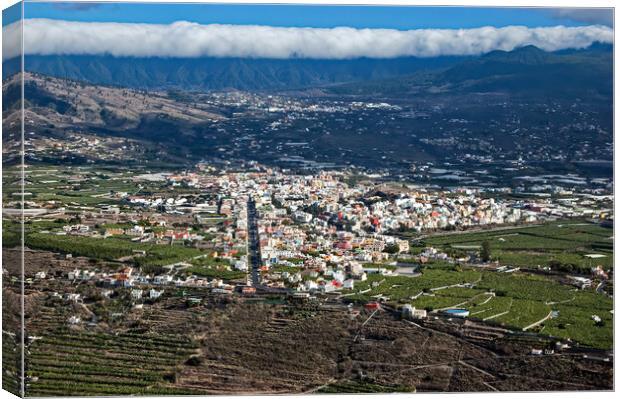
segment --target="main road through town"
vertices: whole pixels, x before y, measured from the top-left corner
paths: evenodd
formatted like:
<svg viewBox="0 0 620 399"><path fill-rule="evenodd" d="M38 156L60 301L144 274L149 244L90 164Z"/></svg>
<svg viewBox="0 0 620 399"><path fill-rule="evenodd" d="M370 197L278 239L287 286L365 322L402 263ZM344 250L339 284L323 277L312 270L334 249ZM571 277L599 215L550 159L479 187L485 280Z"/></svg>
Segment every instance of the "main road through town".
<svg viewBox="0 0 620 399"><path fill-rule="evenodd" d="M260 285L260 273L259 269L261 265L261 256L259 238L257 220L257 213L254 199L250 199L247 204L247 214L248 222L247 220L248 236L248 261L250 269L252 285L256 287Z"/></svg>
<svg viewBox="0 0 620 399"><path fill-rule="evenodd" d="M261 284L260 277L260 268L262 264L261 251L260 246L257 221L258 217L255 201L251 198L247 204L247 211L248 245L248 260L251 276L252 285L259 291L269 293L282 294L286 294L290 292L290 290L286 288L271 287Z"/></svg>

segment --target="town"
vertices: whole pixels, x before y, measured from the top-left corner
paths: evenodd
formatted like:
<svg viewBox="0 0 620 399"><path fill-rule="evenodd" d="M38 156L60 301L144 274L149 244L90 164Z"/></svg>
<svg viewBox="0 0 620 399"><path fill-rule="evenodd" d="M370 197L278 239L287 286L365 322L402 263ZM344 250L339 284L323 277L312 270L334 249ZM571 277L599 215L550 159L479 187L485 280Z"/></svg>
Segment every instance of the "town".
<svg viewBox="0 0 620 399"><path fill-rule="evenodd" d="M612 338L613 253L612 244L613 196L591 193L586 188L566 187L544 196L513 191L467 187L442 188L391 181L355 169L296 173L251 162L242 167L203 161L188 169L173 171L141 169L130 172L91 166L27 166L28 186L25 196L25 282L29 299L45 318L33 318L27 323L32 351L39 347L35 337L59 330L99 335L107 330L131 331L135 322L153 331L178 332L178 322L195 331L206 322L190 323L188 318L209 317L211 307L224 303L232 311L240 304L277 302L289 309L333 309L360 324L358 336L374 317L383 323L387 314L424 324L428 328L454 333L464 328L471 337L487 336L491 343L520 332L532 341L520 349L524 356L552 356L556 353L584 353L600 362L609 361ZM11 201L4 211L4 280L10 290L18 288L20 280L11 245L19 244L19 224L12 221ZM31 386L42 383L33 365ZM159 321L171 317L169 324Z"/></svg>
<svg viewBox="0 0 620 399"><path fill-rule="evenodd" d="M158 183L167 188L166 192L148 194L113 191L94 196L104 203L86 207L54 200L29 202L29 212L43 220L64 220L77 223L58 223L56 228L37 231L37 237L48 240L45 234L70 242L67 236L103 240L111 238L137 244L151 244L209 251L188 260L155 267L147 261L143 264L148 271L165 272L165 277L148 272L141 275L137 272L125 283L131 285L132 281L212 286L221 288L221 281L212 282L186 272L200 266L215 277L248 275L250 285L249 261L248 202L255 206L258 231L256 252L260 254L260 284L306 292L315 291L326 292L353 288L356 280L363 281L369 273L392 273L399 262L419 263L421 259L431 258L460 263L484 263L476 251L470 251L457 259L431 247L412 248L409 238L432 232L446 231L461 232L494 227L536 224L567 218L586 218L597 224L611 219L611 196L578 194L553 198L497 198L482 190L461 188L441 190L395 184L359 183L352 187L345 182L345 173L324 171L316 175L296 175L256 165L253 172L227 172L202 163L194 171L179 174L163 173L140 174L131 177L137 185ZM128 261L146 256L145 250L135 250L121 260ZM83 181L83 176L76 175L74 182ZM43 180L42 183L55 184L55 180ZM106 200L116 201L117 205L105 204ZM99 276L109 282L111 276Z"/></svg>

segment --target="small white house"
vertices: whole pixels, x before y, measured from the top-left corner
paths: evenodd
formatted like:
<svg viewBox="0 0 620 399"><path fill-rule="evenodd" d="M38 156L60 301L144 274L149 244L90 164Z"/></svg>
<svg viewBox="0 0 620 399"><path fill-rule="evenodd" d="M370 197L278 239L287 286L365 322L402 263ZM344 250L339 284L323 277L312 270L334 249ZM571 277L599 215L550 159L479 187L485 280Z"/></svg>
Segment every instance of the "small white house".
<svg viewBox="0 0 620 399"><path fill-rule="evenodd" d="M354 280L352 279L345 279L343 283L343 288L348 289L354 289Z"/></svg>
<svg viewBox="0 0 620 399"><path fill-rule="evenodd" d="M72 271L68 272L68 279L71 280L77 279L80 275L80 270L76 269L75 269Z"/></svg>
<svg viewBox="0 0 620 399"><path fill-rule="evenodd" d="M243 271L247 271L248 269L247 263L246 262L242 260L239 260L235 262L234 267L237 270Z"/></svg>
<svg viewBox="0 0 620 399"><path fill-rule="evenodd" d="M81 294L77 293L69 293L67 294L66 294L65 298L67 301L76 302L80 301L81 299Z"/></svg>
<svg viewBox="0 0 620 399"><path fill-rule="evenodd" d="M159 275L154 277L153 282L155 284L161 285L170 283L171 281L172 283L173 277L170 275L166 274L164 275Z"/></svg>

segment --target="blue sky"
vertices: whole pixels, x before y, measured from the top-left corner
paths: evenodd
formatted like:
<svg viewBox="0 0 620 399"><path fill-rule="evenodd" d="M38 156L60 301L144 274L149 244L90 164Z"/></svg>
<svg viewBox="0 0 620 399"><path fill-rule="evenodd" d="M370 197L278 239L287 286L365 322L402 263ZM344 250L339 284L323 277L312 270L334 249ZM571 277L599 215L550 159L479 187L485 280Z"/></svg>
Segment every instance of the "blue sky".
<svg viewBox="0 0 620 399"><path fill-rule="evenodd" d="M8 7L2 11L2 20L3 26L15 22L20 19L21 19L21 3L17 3L13 5L9 7Z"/></svg>
<svg viewBox="0 0 620 399"><path fill-rule="evenodd" d="M165 24L181 20L205 24L213 23L226 24L254 24L261 25L323 28L327 27L346 26L358 28L389 28L403 30L422 28L472 28L484 26L496 26L521 25L533 27L562 25L569 26L589 25L595 23L609 23L611 16L610 12L574 12L564 9L563 11L540 8L485 8L441 7L338 6L272 5L183 4L79 3L53 3L27 2L25 6L25 18L48 18L75 21L136 22Z"/></svg>

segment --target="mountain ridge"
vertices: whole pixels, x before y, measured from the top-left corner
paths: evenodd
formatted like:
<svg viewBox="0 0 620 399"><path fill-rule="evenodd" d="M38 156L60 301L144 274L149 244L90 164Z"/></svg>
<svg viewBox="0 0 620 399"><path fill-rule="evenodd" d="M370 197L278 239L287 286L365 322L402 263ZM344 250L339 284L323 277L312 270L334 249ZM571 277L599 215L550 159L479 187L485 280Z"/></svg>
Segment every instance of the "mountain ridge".
<svg viewBox="0 0 620 399"><path fill-rule="evenodd" d="M415 71L442 68L457 64L470 57L448 57L426 58L404 57L392 59L379 59L363 58L344 60L286 59L194 58L145 58L98 56L72 56L27 56L25 60L25 70L56 77L87 82L95 84L112 85L143 89L166 89L171 88L200 91L232 89L245 90L276 90L328 85L349 82L378 79L409 74ZM12 70L11 65L16 60L9 60L5 65L5 69Z"/></svg>
<svg viewBox="0 0 620 399"><path fill-rule="evenodd" d="M470 81L469 89L496 90L487 83L471 81L492 76L500 78L495 86L505 82L507 75L530 75L536 80L543 77L562 84L555 76L559 75L562 79L602 72L606 76L605 85L611 72L613 45L594 43L589 48L548 52L533 46L525 46L509 51L495 50L477 57L448 56L431 58L404 57L389 59L363 58L344 60L286 59L195 58L145 58L73 55L53 56L26 56L24 70L51 76L101 85L107 85L150 90L173 89L201 91L219 91L229 89L249 91L275 91L353 85L393 80L416 80L413 75L432 76L434 86L449 85L454 88L456 81ZM5 76L17 68L19 59L4 61ZM533 89L538 86L524 85Z"/></svg>
<svg viewBox="0 0 620 399"><path fill-rule="evenodd" d="M327 89L336 94L387 96L401 95L443 93L448 91L466 93L503 93L515 95L553 97L587 95L607 98L613 94L613 55L611 47L595 45L585 49L559 52L546 52L534 46L527 46L510 51L497 50L473 59L469 59L443 69L368 82L338 85Z"/></svg>

